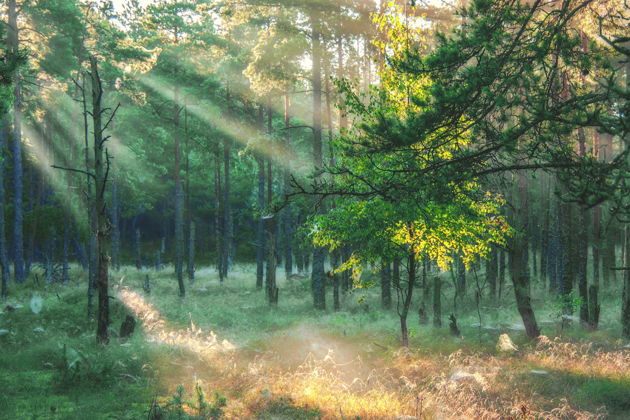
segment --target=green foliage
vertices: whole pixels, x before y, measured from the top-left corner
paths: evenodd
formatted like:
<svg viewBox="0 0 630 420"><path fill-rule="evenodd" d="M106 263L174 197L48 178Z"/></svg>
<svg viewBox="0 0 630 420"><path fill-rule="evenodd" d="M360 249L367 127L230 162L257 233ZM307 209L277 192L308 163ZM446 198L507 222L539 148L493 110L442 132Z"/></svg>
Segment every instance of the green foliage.
<svg viewBox="0 0 630 420"><path fill-rule="evenodd" d="M320 419L322 413L317 408L301 407L295 404L290 397L282 396L280 397L273 397L260 406L256 408L255 413L260 420L272 420L278 418L287 418L299 420Z"/></svg>
<svg viewBox="0 0 630 420"><path fill-rule="evenodd" d="M573 290L568 294L558 294L552 303L552 313L555 318L560 319L563 315L572 314L579 310L583 303L583 299L576 294L579 293L575 290Z"/></svg>
<svg viewBox="0 0 630 420"><path fill-rule="evenodd" d="M199 384L195 384L195 401L187 401L185 395L184 386L180 384L177 388L176 392L171 398L171 400L162 405L159 404L154 400L149 411L149 420L218 420L224 416L223 408L227 405L227 399L218 392L214 394L214 401L208 402L202 389Z"/></svg>

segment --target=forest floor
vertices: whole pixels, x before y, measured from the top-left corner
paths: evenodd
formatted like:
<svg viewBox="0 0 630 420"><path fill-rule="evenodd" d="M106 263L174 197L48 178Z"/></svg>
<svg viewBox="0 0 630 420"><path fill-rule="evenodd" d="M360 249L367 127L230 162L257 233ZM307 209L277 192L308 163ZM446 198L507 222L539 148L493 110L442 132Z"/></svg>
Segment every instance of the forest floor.
<svg viewBox="0 0 630 420"><path fill-rule="evenodd" d="M509 287L501 304L482 301L479 314L473 303L461 302L457 312L463 339L450 336L448 326L438 329L420 324L414 312L409 318L411 336L409 349L400 348L397 312L381 310L377 289L357 289L343 298L342 312L312 310L309 279L295 275L289 282L281 278L279 308L268 309L263 291L254 290L255 266L239 266L222 287L213 268L198 269L195 284L189 284L185 299L177 297L177 285L170 271L140 271L128 267L113 274L112 325L116 330L127 314L132 313L141 323L128 341L114 338L106 349L95 344L93 321L87 320L84 274L69 286L37 284L34 280L13 288L0 317L0 419L116 419L199 418L200 413L234 419L495 419L630 419L630 346L618 339L618 293L603 297L602 328L594 333L577 327L562 329L555 309L534 298L544 337L532 343L525 338ZM519 349L502 353L495 347L499 336L506 332ZM153 283L150 295L143 292L142 284L147 274ZM452 299L445 299L442 306L450 309Z"/></svg>

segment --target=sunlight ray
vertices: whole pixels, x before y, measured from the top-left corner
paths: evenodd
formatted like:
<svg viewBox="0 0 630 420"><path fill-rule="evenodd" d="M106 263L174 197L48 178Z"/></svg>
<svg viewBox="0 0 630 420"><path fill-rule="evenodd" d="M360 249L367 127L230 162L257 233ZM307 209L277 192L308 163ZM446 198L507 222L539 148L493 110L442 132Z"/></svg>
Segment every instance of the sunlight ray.
<svg viewBox="0 0 630 420"><path fill-rule="evenodd" d="M52 167L56 163L49 152L44 145L44 143L37 131L26 125L23 127L24 133L23 142L27 148L29 154L34 165L47 182L50 187L54 190L56 196L63 199L57 200L66 210L71 213L75 220L82 228L86 228L86 218L84 217L86 213L84 200L80 196L77 190L73 195L68 188L65 175L59 170Z"/></svg>
<svg viewBox="0 0 630 420"><path fill-rule="evenodd" d="M188 105L188 110L195 116L216 129L247 147L251 147L256 151L271 159L277 164L287 168L296 173L306 173L311 169L304 165L300 165L294 153L279 141L271 142L267 141L263 142L255 142L254 140L260 138L260 131L255 127L249 124L237 121L226 115L221 115L215 107L210 103L191 97L192 101L195 105ZM141 83L157 92L165 98L170 99L173 97L173 87L168 84L161 81L156 77L145 75L138 79ZM178 103L182 106L187 105L183 97Z"/></svg>
<svg viewBox="0 0 630 420"><path fill-rule="evenodd" d="M118 296L123 303L137 318L141 320L144 329L147 333L149 341L153 341L162 344L184 348L202 356L211 356L216 353L229 352L236 349L235 345L226 339L220 341L215 333L212 331L206 334L191 321L190 327L185 329L173 329L168 327L167 323L156 308L137 293L124 286L118 293Z"/></svg>

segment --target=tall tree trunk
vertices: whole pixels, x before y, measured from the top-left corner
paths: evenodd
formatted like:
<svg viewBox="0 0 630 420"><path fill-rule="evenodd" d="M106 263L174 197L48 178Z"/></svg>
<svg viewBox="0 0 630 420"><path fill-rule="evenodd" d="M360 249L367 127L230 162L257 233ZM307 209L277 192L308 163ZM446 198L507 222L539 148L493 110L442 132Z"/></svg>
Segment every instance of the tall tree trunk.
<svg viewBox="0 0 630 420"><path fill-rule="evenodd" d="M630 340L630 223L626 223L624 230L624 270L622 271L624 280L623 284L622 305L622 329L623 337Z"/></svg>
<svg viewBox="0 0 630 420"><path fill-rule="evenodd" d="M21 115L22 103L21 86L19 72L16 72L14 92L13 115L13 136L12 140L13 166L13 180L14 184L13 195L14 217L13 232L14 281L19 284L25 281L23 237L23 175L21 142L22 136L22 122ZM7 44L12 54L19 54L19 44L18 9L16 4L16 0L8 0L8 29Z"/></svg>
<svg viewBox="0 0 630 420"><path fill-rule="evenodd" d="M543 286L546 286L549 278L549 258L550 236L550 229L551 215L550 208L549 185L549 176L544 173L541 176L541 194L542 222L540 238L540 280Z"/></svg>
<svg viewBox="0 0 630 420"><path fill-rule="evenodd" d="M141 270L142 266L141 238L141 231L137 226L134 230L134 251L135 257L134 255L135 265L137 270ZM134 226L137 225L137 220L138 216L136 215L134 218Z"/></svg>
<svg viewBox="0 0 630 420"><path fill-rule="evenodd" d="M189 227L188 254L187 270L188 278L191 283L194 282L195 268L194 264L195 254L195 240L196 230L194 221L190 221Z"/></svg>
<svg viewBox="0 0 630 420"><path fill-rule="evenodd" d="M94 202L97 221L97 242L96 246L98 258L97 275L98 297L98 308L97 341L102 344L107 344L109 340L108 334L109 318L108 267L109 256L107 252L109 232L109 225L105 200L105 192L109 167L109 161L104 148L102 117L104 111L101 104L103 93L97 60L94 56L90 56L90 62L92 83L92 108L94 139L94 170L95 192Z"/></svg>
<svg viewBox="0 0 630 420"><path fill-rule="evenodd" d="M573 207L571 203L563 202L557 207L559 208L560 248L558 255L559 261L558 268L559 292L564 296L565 302L563 306L563 314L568 317L573 315L573 303L570 298L573 291L574 269L572 234L573 224ZM570 319L565 317L563 320L563 325L570 325Z"/></svg>
<svg viewBox="0 0 630 420"><path fill-rule="evenodd" d="M112 245L111 256L111 264L114 270L119 270L120 266L120 262L119 258L120 254L120 219L119 198L118 181L117 177L112 176L111 191L112 202L111 207L111 241Z"/></svg>
<svg viewBox="0 0 630 420"><path fill-rule="evenodd" d="M576 236L577 242L576 246L577 248L576 270L578 285L579 295L581 299L580 308L580 321L583 326L589 326L589 301L588 292L587 269L588 246L587 217L587 210L581 207L575 209L578 215L577 232ZM578 129L578 153L581 158L586 156L585 136L584 129Z"/></svg>
<svg viewBox="0 0 630 420"><path fill-rule="evenodd" d="M530 279L528 269L528 253L527 244L523 235L517 235L512 240L510 251L510 269L517 307L525 327L526 333L530 338L534 338L538 337L540 333L531 304L530 287ZM518 197L518 205L514 206L513 215L513 224L518 227L522 233L527 225L528 206L527 187L527 181L524 173L521 171L518 175L518 193L513 195Z"/></svg>
<svg viewBox="0 0 630 420"><path fill-rule="evenodd" d="M313 12L310 17L312 29L312 60L313 64L312 71L313 103L313 160L316 170L323 167L322 144L322 124L321 120L322 100L321 75L321 63L320 18L317 12ZM313 260L311 276L314 305L316 309L324 310L326 306L325 297L325 260L326 252L323 247L315 247L313 255ZM323 208L319 210L323 212Z"/></svg>
<svg viewBox="0 0 630 420"><path fill-rule="evenodd" d="M177 279L179 290L179 297L185 297L185 284L183 278L183 260L185 243L184 240L184 225L183 214L184 210L182 181L180 172L181 158L181 153L179 129L180 119L179 90L175 87L174 92L174 98L173 119L175 127L174 134L174 146L175 160L173 176L175 187L175 210L174 214L175 256L175 274Z"/></svg>
<svg viewBox="0 0 630 420"><path fill-rule="evenodd" d="M455 256L455 263L453 268L456 272L456 276L457 282L456 286L459 299L461 300L465 297L466 291L466 267L460 254Z"/></svg>
<svg viewBox="0 0 630 420"><path fill-rule="evenodd" d="M265 222L263 216L265 208L265 161L263 155L260 153L256 153L256 162L258 166L258 179L257 202L259 214L257 216L257 245L256 252L257 264L256 289L262 289L264 280L265 241ZM262 135L264 132L264 110L262 105L259 106L258 118L259 130Z"/></svg>
<svg viewBox="0 0 630 420"><path fill-rule="evenodd" d="M344 293L348 292L352 286L351 282L351 278L349 270L344 270L341 274L341 288ZM348 246L343 246L341 250L341 263L343 264L349 260L350 256L350 250Z"/></svg>
<svg viewBox="0 0 630 420"><path fill-rule="evenodd" d="M597 329L599 320L600 306L597 298L599 290L600 280L600 255L601 233L601 205L596 205L593 209L593 231L591 247L592 251L593 271L593 283L589 289L589 325L591 329ZM599 133L594 133L593 138L593 151L595 160L600 161L600 154Z"/></svg>
<svg viewBox="0 0 630 420"><path fill-rule="evenodd" d="M489 286L489 293L492 300L496 299L497 286L498 268L498 249L496 246L492 246L489 257L486 261L486 274L487 282Z"/></svg>
<svg viewBox="0 0 630 420"><path fill-rule="evenodd" d="M8 285L10 278L9 262L7 255L7 245L5 227L6 229L5 214L5 192L4 185L5 165L4 165L6 153L5 154L7 142L9 123L7 116L5 114L1 120L2 127L0 127L0 266L2 278L1 289L1 297L6 298L8 294Z"/></svg>
<svg viewBox="0 0 630 420"><path fill-rule="evenodd" d="M415 286L416 276L416 257L415 252L411 251L408 255L408 261L407 265L408 279L406 290L401 289L399 295L403 298L402 306L399 305L399 314L401 330L401 339L403 347L408 347L409 342L408 337L407 320L409 309L411 305L413 292Z"/></svg>
<svg viewBox="0 0 630 420"><path fill-rule="evenodd" d="M88 271L87 312L88 318L93 318L93 300L94 292L97 287L97 267L98 263L97 244L97 230L96 207L94 203L95 196L93 180L89 174L86 174L86 192L88 228L88 244L87 261ZM82 72L81 102L82 106L84 147L84 156L86 173L91 172L93 165L90 155L89 134L87 86L86 82L87 76Z"/></svg>
<svg viewBox="0 0 630 420"><path fill-rule="evenodd" d="M192 219L192 211L190 203L190 144L188 130L188 120L187 105L185 102L184 107L184 122L185 144L185 173L184 196L184 200L185 228L188 235L188 239L186 249L187 256L186 261L186 270L188 279L190 283L194 283L195 277L194 257L195 249L195 230L194 223Z"/></svg>
<svg viewBox="0 0 630 420"><path fill-rule="evenodd" d="M439 328L442 326L441 303L441 281L440 277L436 275L433 282L433 323L434 327Z"/></svg>
<svg viewBox="0 0 630 420"><path fill-rule="evenodd" d="M225 243L223 239L223 220L222 213L223 209L222 202L222 197L221 162L218 147L215 156L215 212L214 216L215 236L216 266L219 277L219 281L221 285L224 283L224 271L223 267L224 259L223 255L224 251L223 247Z"/></svg>
<svg viewBox="0 0 630 420"><path fill-rule="evenodd" d="M223 224L224 228L223 237L224 242L223 249L223 262L222 266L223 272L223 277L227 278L232 263L233 229L233 225L230 201L230 187L231 189L230 170L231 140L226 137L223 143L223 181L223 196L222 200L223 204Z"/></svg>
<svg viewBox="0 0 630 420"><path fill-rule="evenodd" d="M382 264L381 273L381 304L384 309L390 309L391 305L391 277L390 262L383 260L381 264Z"/></svg>
<svg viewBox="0 0 630 420"><path fill-rule="evenodd" d="M506 275L506 252L500 248L498 251L498 257L499 261L498 266L498 291L497 295L499 300L501 300L504 288Z"/></svg>
<svg viewBox="0 0 630 420"><path fill-rule="evenodd" d="M276 215L271 213L271 205L273 201L273 180L272 161L270 157L268 161L267 172L267 203L270 208L268 211L271 215L267 216L267 247L268 253L266 283L267 296L269 305L273 307L277 306L278 300L278 288L276 282L276 271L277 267L276 260L275 222ZM270 102L268 108L268 120L267 131L270 141L273 133L273 111Z"/></svg>
<svg viewBox="0 0 630 420"><path fill-rule="evenodd" d="M285 208L283 213L284 239L284 254L285 278L289 279L293 272L293 239L294 233L293 224L292 207L290 203ZM290 157L292 153L292 148L290 134L290 129L291 124L290 117L290 101L288 89L284 92L284 120L285 136L284 140L286 150ZM284 169L283 191L286 196L289 192L290 188L290 178L291 174L289 169L286 165Z"/></svg>
<svg viewBox="0 0 630 420"><path fill-rule="evenodd" d="M616 266L615 240L615 236L613 233L617 225L614 222L610 223L606 223L608 229L603 233L603 240L601 244L602 250L602 281L604 286L607 287L608 285L616 283L616 271L611 269ZM613 157L613 136L608 134L602 134L601 141L601 160L604 162L610 162Z"/></svg>

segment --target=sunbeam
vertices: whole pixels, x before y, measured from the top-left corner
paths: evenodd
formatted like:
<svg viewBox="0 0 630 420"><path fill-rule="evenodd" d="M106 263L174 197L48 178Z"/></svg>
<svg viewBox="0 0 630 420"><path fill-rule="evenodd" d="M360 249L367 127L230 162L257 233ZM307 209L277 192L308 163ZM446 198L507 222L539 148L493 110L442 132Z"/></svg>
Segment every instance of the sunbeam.
<svg viewBox="0 0 630 420"><path fill-rule="evenodd" d="M188 101L196 105L188 105L183 95L179 100L179 106L185 106L195 116L217 130L244 145L249 147L271 159L277 164L290 170L295 173L308 173L310 169L305 165L300 165L291 149L279 141L254 141L262 136L260 132L255 126L235 120L227 115L223 114L212 104L190 95ZM167 100L173 100L173 87L155 76L144 75L139 78L140 83L157 92Z"/></svg>

